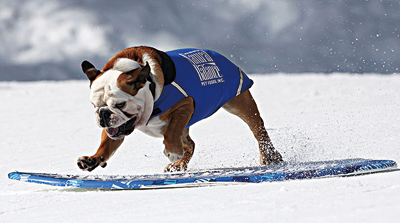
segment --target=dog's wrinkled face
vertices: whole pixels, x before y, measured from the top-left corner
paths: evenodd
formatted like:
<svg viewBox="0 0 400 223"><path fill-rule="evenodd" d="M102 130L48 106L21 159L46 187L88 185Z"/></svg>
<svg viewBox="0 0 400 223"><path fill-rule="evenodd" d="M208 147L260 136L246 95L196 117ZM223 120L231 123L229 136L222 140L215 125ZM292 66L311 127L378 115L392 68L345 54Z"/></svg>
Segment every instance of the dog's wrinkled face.
<svg viewBox="0 0 400 223"><path fill-rule="evenodd" d="M99 126L106 129L108 136L113 139L120 139L132 133L135 127L145 125L150 117L153 107L153 97L149 86L151 82L147 81L150 74L150 69L148 65L142 68L138 63L130 59L122 58L115 63L114 68L98 74L92 82L91 86L90 101L94 106L96 121ZM89 76L83 67L85 73Z"/></svg>

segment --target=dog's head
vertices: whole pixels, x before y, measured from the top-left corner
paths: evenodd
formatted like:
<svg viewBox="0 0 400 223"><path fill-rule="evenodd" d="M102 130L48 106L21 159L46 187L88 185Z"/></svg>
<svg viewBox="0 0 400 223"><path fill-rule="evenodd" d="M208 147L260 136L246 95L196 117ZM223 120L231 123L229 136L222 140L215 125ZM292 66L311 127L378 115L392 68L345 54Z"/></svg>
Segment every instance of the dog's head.
<svg viewBox="0 0 400 223"><path fill-rule="evenodd" d="M90 62L86 61L82 62L82 69L91 82L90 102L94 105L96 121L101 128L106 128L107 135L112 139L120 139L132 133L135 127L142 126L146 124L151 115L154 101L152 93L150 89L151 81L149 81L151 77L150 68L147 62L143 67L135 61L127 58L120 58L115 63L113 68L103 72L95 68Z"/></svg>

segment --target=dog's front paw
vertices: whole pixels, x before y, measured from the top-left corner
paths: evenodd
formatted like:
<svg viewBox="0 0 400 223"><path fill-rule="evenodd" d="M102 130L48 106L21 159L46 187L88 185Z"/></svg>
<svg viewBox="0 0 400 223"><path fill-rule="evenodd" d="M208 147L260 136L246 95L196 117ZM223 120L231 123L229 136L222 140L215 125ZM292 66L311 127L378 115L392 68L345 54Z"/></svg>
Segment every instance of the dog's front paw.
<svg viewBox="0 0 400 223"><path fill-rule="evenodd" d="M187 169L187 162L183 161L184 160L179 160L179 161L175 163L171 163L167 165L164 169L164 172L171 172L186 171Z"/></svg>
<svg viewBox="0 0 400 223"><path fill-rule="evenodd" d="M104 158L102 157L98 157L90 156L92 157L84 156L83 156L78 158L77 163L78 167L84 171L89 171L89 172L93 170L99 166L104 167L102 168L106 167L107 163L106 163Z"/></svg>

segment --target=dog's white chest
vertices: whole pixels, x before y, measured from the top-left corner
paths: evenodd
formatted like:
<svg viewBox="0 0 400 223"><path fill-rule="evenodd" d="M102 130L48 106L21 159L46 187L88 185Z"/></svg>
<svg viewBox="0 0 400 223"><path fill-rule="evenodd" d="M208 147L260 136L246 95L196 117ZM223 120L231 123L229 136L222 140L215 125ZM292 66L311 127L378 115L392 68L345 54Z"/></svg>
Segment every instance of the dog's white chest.
<svg viewBox="0 0 400 223"><path fill-rule="evenodd" d="M147 125L138 127L138 131L139 130L148 135L153 137L162 138L165 130L165 128L168 123L159 119L158 115L157 117L151 118L148 123Z"/></svg>

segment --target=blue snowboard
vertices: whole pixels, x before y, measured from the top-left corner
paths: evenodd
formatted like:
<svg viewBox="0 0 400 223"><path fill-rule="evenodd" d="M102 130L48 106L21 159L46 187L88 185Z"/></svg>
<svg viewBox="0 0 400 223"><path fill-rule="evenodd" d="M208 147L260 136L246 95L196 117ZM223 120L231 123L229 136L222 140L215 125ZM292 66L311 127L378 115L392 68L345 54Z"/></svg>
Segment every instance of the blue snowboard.
<svg viewBox="0 0 400 223"><path fill-rule="evenodd" d="M125 175L121 176L117 175L67 175L43 173L15 172L7 174L10 179L26 182L45 184L54 186L86 188L113 189L135 189L158 188L181 187L194 187L215 185L237 183L255 183L306 179L339 176L349 176L398 170L396 161L386 160L354 159L312 162L294 163L288 163L280 165L236 168L224 168L191 172L158 174L148 175Z"/></svg>

